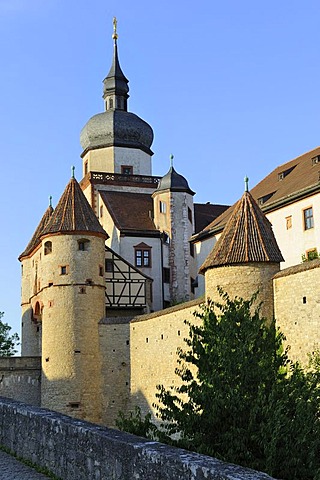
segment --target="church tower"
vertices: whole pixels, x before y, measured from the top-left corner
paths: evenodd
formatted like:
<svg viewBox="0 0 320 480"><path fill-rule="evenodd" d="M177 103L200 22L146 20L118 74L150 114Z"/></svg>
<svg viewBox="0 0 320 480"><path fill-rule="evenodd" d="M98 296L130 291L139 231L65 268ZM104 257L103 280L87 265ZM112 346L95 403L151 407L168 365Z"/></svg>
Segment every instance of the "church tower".
<svg viewBox="0 0 320 480"><path fill-rule="evenodd" d="M93 116L84 127L80 135L80 142L83 149L83 174L84 178L89 172L105 172L110 174L127 175L152 175L151 160L152 153L151 146L153 139L153 130L146 122L136 115L128 111L128 101L129 93L128 80L125 76L120 66L117 41L118 39L116 19L114 17L113 48L113 58L110 70L103 82L103 98L105 111Z"/></svg>
<svg viewBox="0 0 320 480"><path fill-rule="evenodd" d="M27 266L24 283L29 283L23 289L24 316L23 325L23 354L38 354L31 337L33 324L41 327L42 384L41 391L41 406L83 419L100 423L101 419L101 365L98 328L98 322L105 316L105 282L104 271L106 234L92 210L75 178L71 178L55 210L46 212L40 225L34 245L29 245L19 259Z"/></svg>
<svg viewBox="0 0 320 480"><path fill-rule="evenodd" d="M154 221L156 228L163 233L163 264L164 290L164 300L170 304L190 300L192 297L192 284L195 280L196 274L196 266L190 248L189 240L194 231L194 218L193 197L194 193L190 188L186 179L181 175L171 166L168 172L160 181L158 187L152 195L153 199Z"/></svg>
<svg viewBox="0 0 320 480"><path fill-rule="evenodd" d="M261 312L266 319L272 319L274 314L272 277L280 270L280 262L284 260L273 233L271 224L253 198L248 190L246 177L246 190L236 205L232 214L215 246L200 269L200 273L205 275L206 298L218 302L222 301L217 289L218 285L232 298L237 296L248 300L259 291L257 299L258 304L263 300Z"/></svg>

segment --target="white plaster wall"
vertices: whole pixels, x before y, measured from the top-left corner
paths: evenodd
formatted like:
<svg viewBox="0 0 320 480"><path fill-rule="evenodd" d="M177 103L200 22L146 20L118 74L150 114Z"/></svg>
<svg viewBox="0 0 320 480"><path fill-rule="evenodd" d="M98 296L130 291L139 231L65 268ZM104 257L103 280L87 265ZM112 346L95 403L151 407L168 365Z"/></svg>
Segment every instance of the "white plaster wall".
<svg viewBox="0 0 320 480"><path fill-rule="evenodd" d="M152 259L151 268L139 268L144 274L153 278L153 306L154 310L158 310L162 309L162 273L161 250L161 241L159 238L127 237L126 236L121 238L120 248L119 254L126 259L133 265L135 266L134 247L142 242L151 247L151 255Z"/></svg>
<svg viewBox="0 0 320 480"><path fill-rule="evenodd" d="M308 250L315 248L320 252L320 193L313 196L299 201L293 204L284 207L276 211L266 214L273 227L273 231L285 261L281 263L281 269L301 263L301 256ZM313 206L314 228L304 231L303 209ZM286 217L292 216L292 229L286 230Z"/></svg>
<svg viewBox="0 0 320 480"><path fill-rule="evenodd" d="M195 256L197 263L197 273L200 268L209 254L212 250L217 240L221 234L208 238L201 242L195 243ZM195 291L195 297L197 298L205 294L205 279L204 275L198 273L198 282L198 286Z"/></svg>

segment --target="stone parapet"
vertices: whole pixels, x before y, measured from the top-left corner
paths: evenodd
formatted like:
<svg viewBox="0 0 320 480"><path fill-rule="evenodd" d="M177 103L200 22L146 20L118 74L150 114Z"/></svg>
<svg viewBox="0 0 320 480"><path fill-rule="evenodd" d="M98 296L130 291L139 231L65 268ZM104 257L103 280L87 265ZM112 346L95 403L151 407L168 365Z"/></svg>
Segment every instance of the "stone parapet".
<svg viewBox="0 0 320 480"><path fill-rule="evenodd" d="M104 428L50 411L7 400L0 397L0 444L6 447L19 456L49 470L57 476L66 480L99 480L103 479L126 480L138 479L187 480L273 480L268 475L227 463L202 455L171 447L118 431Z"/></svg>

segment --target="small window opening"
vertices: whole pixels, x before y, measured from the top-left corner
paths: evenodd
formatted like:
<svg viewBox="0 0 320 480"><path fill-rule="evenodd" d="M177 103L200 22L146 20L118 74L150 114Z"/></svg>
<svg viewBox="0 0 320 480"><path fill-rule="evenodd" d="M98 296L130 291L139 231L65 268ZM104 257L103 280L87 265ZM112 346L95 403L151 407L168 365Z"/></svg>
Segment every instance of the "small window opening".
<svg viewBox="0 0 320 480"><path fill-rule="evenodd" d="M159 202L159 207L160 213L161 213L165 214L166 212L166 203L162 201Z"/></svg>
<svg viewBox="0 0 320 480"><path fill-rule="evenodd" d="M170 268L168 268L164 267L163 270L163 282L166 283L170 283Z"/></svg>
<svg viewBox="0 0 320 480"><path fill-rule="evenodd" d="M112 259L106 259L105 262L105 271L107 272L109 272L113 273L114 268L114 264Z"/></svg>
<svg viewBox="0 0 320 480"><path fill-rule="evenodd" d="M80 406L80 402L69 402L69 407L70 407L74 409L78 409Z"/></svg>
<svg viewBox="0 0 320 480"><path fill-rule="evenodd" d="M286 216L286 229L288 230L292 228L292 216L288 216L287 218Z"/></svg>
<svg viewBox="0 0 320 480"><path fill-rule="evenodd" d="M191 224L192 224L192 209L191 211L190 207L188 207L188 218Z"/></svg>
<svg viewBox="0 0 320 480"><path fill-rule="evenodd" d="M86 239L82 239L78 241L78 249L81 251L88 251L89 247L89 245L90 241Z"/></svg>
<svg viewBox="0 0 320 480"><path fill-rule="evenodd" d="M303 299L303 304L306 304L307 302L306 296L304 296Z"/></svg>
<svg viewBox="0 0 320 480"><path fill-rule="evenodd" d="M60 269L60 274L62 275L66 275L67 273L67 266L65 265L63 266L61 266Z"/></svg>
<svg viewBox="0 0 320 480"><path fill-rule="evenodd" d="M44 255L48 255L48 254L52 253L52 243L51 241L47 241L46 243L45 241L44 248Z"/></svg>
<svg viewBox="0 0 320 480"><path fill-rule="evenodd" d="M303 210L304 228L304 230L308 230L313 228L314 226L313 208L311 207L308 208L304 210Z"/></svg>
<svg viewBox="0 0 320 480"><path fill-rule="evenodd" d="M104 274L103 266L100 265L99 268L99 276L103 276Z"/></svg>
<svg viewBox="0 0 320 480"><path fill-rule="evenodd" d="M121 174L124 175L132 175L133 173L133 167L131 166L125 165L121 165Z"/></svg>

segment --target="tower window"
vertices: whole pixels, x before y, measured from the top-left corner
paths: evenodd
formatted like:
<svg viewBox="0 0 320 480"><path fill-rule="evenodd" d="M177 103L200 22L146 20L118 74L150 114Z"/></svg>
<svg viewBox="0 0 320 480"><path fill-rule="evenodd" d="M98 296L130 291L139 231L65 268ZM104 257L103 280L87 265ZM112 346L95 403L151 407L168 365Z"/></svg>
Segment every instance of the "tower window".
<svg viewBox="0 0 320 480"><path fill-rule="evenodd" d="M122 165L121 166L121 174L124 175L132 175L133 173L133 168L132 166Z"/></svg>
<svg viewBox="0 0 320 480"><path fill-rule="evenodd" d="M163 268L163 282L166 283L170 283L170 268L165 268L167 267Z"/></svg>
<svg viewBox="0 0 320 480"><path fill-rule="evenodd" d="M100 265L99 268L99 276L103 276L104 274L103 270L103 266Z"/></svg>
<svg viewBox="0 0 320 480"><path fill-rule="evenodd" d="M304 230L308 230L313 228L314 226L313 208L311 207L308 208L304 210L303 210L304 228Z"/></svg>
<svg viewBox="0 0 320 480"><path fill-rule="evenodd" d="M151 266L151 247L147 246L147 245L143 243L135 247L135 266L140 267L145 267L150 268Z"/></svg>
<svg viewBox="0 0 320 480"><path fill-rule="evenodd" d="M47 241L46 243L45 241L44 248L44 255L48 255L48 254L52 253L52 243L51 241Z"/></svg>
<svg viewBox="0 0 320 480"><path fill-rule="evenodd" d="M90 241L86 239L82 239L78 241L78 249L81 251L87 251L89 249L89 245Z"/></svg>
<svg viewBox="0 0 320 480"><path fill-rule="evenodd" d="M188 218L192 225L192 209L191 211L190 207L188 207Z"/></svg>
<svg viewBox="0 0 320 480"><path fill-rule="evenodd" d="M190 256L194 257L194 245L191 241L189 244L190 248Z"/></svg>
<svg viewBox="0 0 320 480"><path fill-rule="evenodd" d="M88 171L88 161L86 161L84 165L84 175L87 175Z"/></svg>
<svg viewBox="0 0 320 480"><path fill-rule="evenodd" d="M100 208L100 218L104 217L103 216L103 205L101 205Z"/></svg>
<svg viewBox="0 0 320 480"><path fill-rule="evenodd" d="M161 213L165 214L166 212L166 203L162 201L159 202L159 207L160 213Z"/></svg>
<svg viewBox="0 0 320 480"><path fill-rule="evenodd" d="M109 100L109 109L113 109L113 100L111 97Z"/></svg>
<svg viewBox="0 0 320 480"><path fill-rule="evenodd" d="M60 266L60 274L63 275L67 275L68 273L68 266L66 265L62 265L64 266Z"/></svg>

